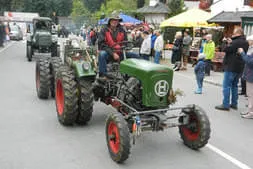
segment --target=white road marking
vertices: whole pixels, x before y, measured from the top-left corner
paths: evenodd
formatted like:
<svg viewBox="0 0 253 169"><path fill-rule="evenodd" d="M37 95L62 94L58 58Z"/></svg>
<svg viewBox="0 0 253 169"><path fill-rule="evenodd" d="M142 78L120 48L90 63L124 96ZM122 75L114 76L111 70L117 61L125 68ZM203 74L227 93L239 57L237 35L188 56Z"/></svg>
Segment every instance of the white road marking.
<svg viewBox="0 0 253 169"><path fill-rule="evenodd" d="M0 53L4 51L10 47L14 44L14 42L10 42L7 46L0 50Z"/></svg>
<svg viewBox="0 0 253 169"><path fill-rule="evenodd" d="M221 156L235 165L241 169L253 169L247 165L243 163L231 156L221 150L210 144L208 144L205 146L214 152Z"/></svg>

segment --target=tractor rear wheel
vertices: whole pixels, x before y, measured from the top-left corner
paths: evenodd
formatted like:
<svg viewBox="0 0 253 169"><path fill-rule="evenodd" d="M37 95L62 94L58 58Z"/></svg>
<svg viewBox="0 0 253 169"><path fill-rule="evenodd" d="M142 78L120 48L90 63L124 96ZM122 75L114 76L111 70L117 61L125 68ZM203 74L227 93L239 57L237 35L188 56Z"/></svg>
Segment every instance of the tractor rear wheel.
<svg viewBox="0 0 253 169"><path fill-rule="evenodd" d="M31 45L27 45L26 53L27 52L26 54L27 56L27 59L30 63L32 60L32 49Z"/></svg>
<svg viewBox="0 0 253 169"><path fill-rule="evenodd" d="M76 123L80 125L84 125L88 122L89 122L92 116L93 108L93 101L94 97L92 87L92 83L89 81L81 80L79 83L79 94L80 92L79 101L79 112L78 116L76 120Z"/></svg>
<svg viewBox="0 0 253 169"><path fill-rule="evenodd" d="M107 119L106 122L106 139L109 152L112 159L114 161L118 163L121 163L128 159L130 152L131 145L130 144L130 134L127 122L126 121L123 116L119 113L112 113L110 114L109 114Z"/></svg>
<svg viewBox="0 0 253 169"><path fill-rule="evenodd" d="M189 115L189 123L186 125L179 126L179 132L183 141L185 145L192 149L196 150L203 147L207 144L210 137L210 132L211 132L209 119L204 111L204 110L197 106L194 107L196 108L187 108L185 110L184 112L184 108L182 112L188 115Z"/></svg>
<svg viewBox="0 0 253 169"><path fill-rule="evenodd" d="M62 62L61 58L57 57L54 57L50 59L50 69L51 79L50 84L51 82L50 87L51 95L54 99L55 95L55 80L56 74L58 70L62 64Z"/></svg>
<svg viewBox="0 0 253 169"><path fill-rule="evenodd" d="M61 66L57 72L55 82L56 80L56 88L55 95L57 114L59 122L65 126L72 125L75 123L78 113L78 89L77 84L75 80L74 72L70 70L67 66Z"/></svg>
<svg viewBox="0 0 253 169"><path fill-rule="evenodd" d="M36 84L37 96L41 99L47 99L49 96L50 78L50 74L49 61L46 59L41 59L36 62Z"/></svg>

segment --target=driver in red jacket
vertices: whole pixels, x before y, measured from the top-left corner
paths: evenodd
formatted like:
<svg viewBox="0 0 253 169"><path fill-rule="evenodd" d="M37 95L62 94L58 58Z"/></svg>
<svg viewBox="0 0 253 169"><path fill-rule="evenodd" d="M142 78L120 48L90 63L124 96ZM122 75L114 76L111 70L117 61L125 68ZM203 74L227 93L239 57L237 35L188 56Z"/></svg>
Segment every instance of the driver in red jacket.
<svg viewBox="0 0 253 169"><path fill-rule="evenodd" d="M127 34L123 28L120 24L122 20L115 12L108 18L108 22L106 27L101 30L98 37L98 47L100 51L99 58L99 73L100 77L102 77L106 76L107 71L106 66L109 61L116 61L120 62L123 58L123 54L121 50L121 46L120 42L127 41ZM139 58L139 55L135 53L130 52L126 52L126 57L129 58Z"/></svg>

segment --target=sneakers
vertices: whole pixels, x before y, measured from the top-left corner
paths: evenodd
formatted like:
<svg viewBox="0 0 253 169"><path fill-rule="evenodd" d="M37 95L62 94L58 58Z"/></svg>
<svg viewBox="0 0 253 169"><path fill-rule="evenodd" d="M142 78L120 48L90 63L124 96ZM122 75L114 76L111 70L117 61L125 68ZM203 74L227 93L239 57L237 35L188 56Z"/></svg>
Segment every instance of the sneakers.
<svg viewBox="0 0 253 169"><path fill-rule="evenodd" d="M253 119L253 113L252 112L248 112L248 113L241 116L242 118L249 119Z"/></svg>
<svg viewBox="0 0 253 169"><path fill-rule="evenodd" d="M202 94L202 89L199 88L195 90L197 91L193 92L196 94Z"/></svg>
<svg viewBox="0 0 253 169"><path fill-rule="evenodd" d="M241 112L240 115L242 116L248 114L250 112Z"/></svg>
<svg viewBox="0 0 253 169"><path fill-rule="evenodd" d="M225 111L229 111L229 108L224 107L223 103L222 105L215 106L215 109Z"/></svg>

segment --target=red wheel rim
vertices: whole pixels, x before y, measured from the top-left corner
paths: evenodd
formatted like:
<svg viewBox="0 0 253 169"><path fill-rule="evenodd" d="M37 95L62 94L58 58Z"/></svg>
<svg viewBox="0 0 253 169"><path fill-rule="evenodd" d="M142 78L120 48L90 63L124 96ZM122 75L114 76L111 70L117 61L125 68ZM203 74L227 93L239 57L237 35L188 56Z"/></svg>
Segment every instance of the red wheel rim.
<svg viewBox="0 0 253 169"><path fill-rule="evenodd" d="M115 154L117 154L119 152L120 146L120 142L119 133L117 125L113 122L110 122L108 126L108 136L109 136L108 140L111 151Z"/></svg>
<svg viewBox="0 0 253 169"><path fill-rule="evenodd" d="M200 128L199 123L196 116L191 115L190 117L189 124L185 126L181 126L182 131L187 140L192 141L194 141L198 139L199 137L200 132ZM197 126L191 127L189 126L195 123L196 125Z"/></svg>
<svg viewBox="0 0 253 169"><path fill-rule="evenodd" d="M57 110L59 115L62 115L64 110L64 93L62 85L62 81L58 79L57 81L56 92L56 102Z"/></svg>
<svg viewBox="0 0 253 169"><path fill-rule="evenodd" d="M38 91L40 87L40 73L38 69L38 66L36 69L36 87Z"/></svg>

